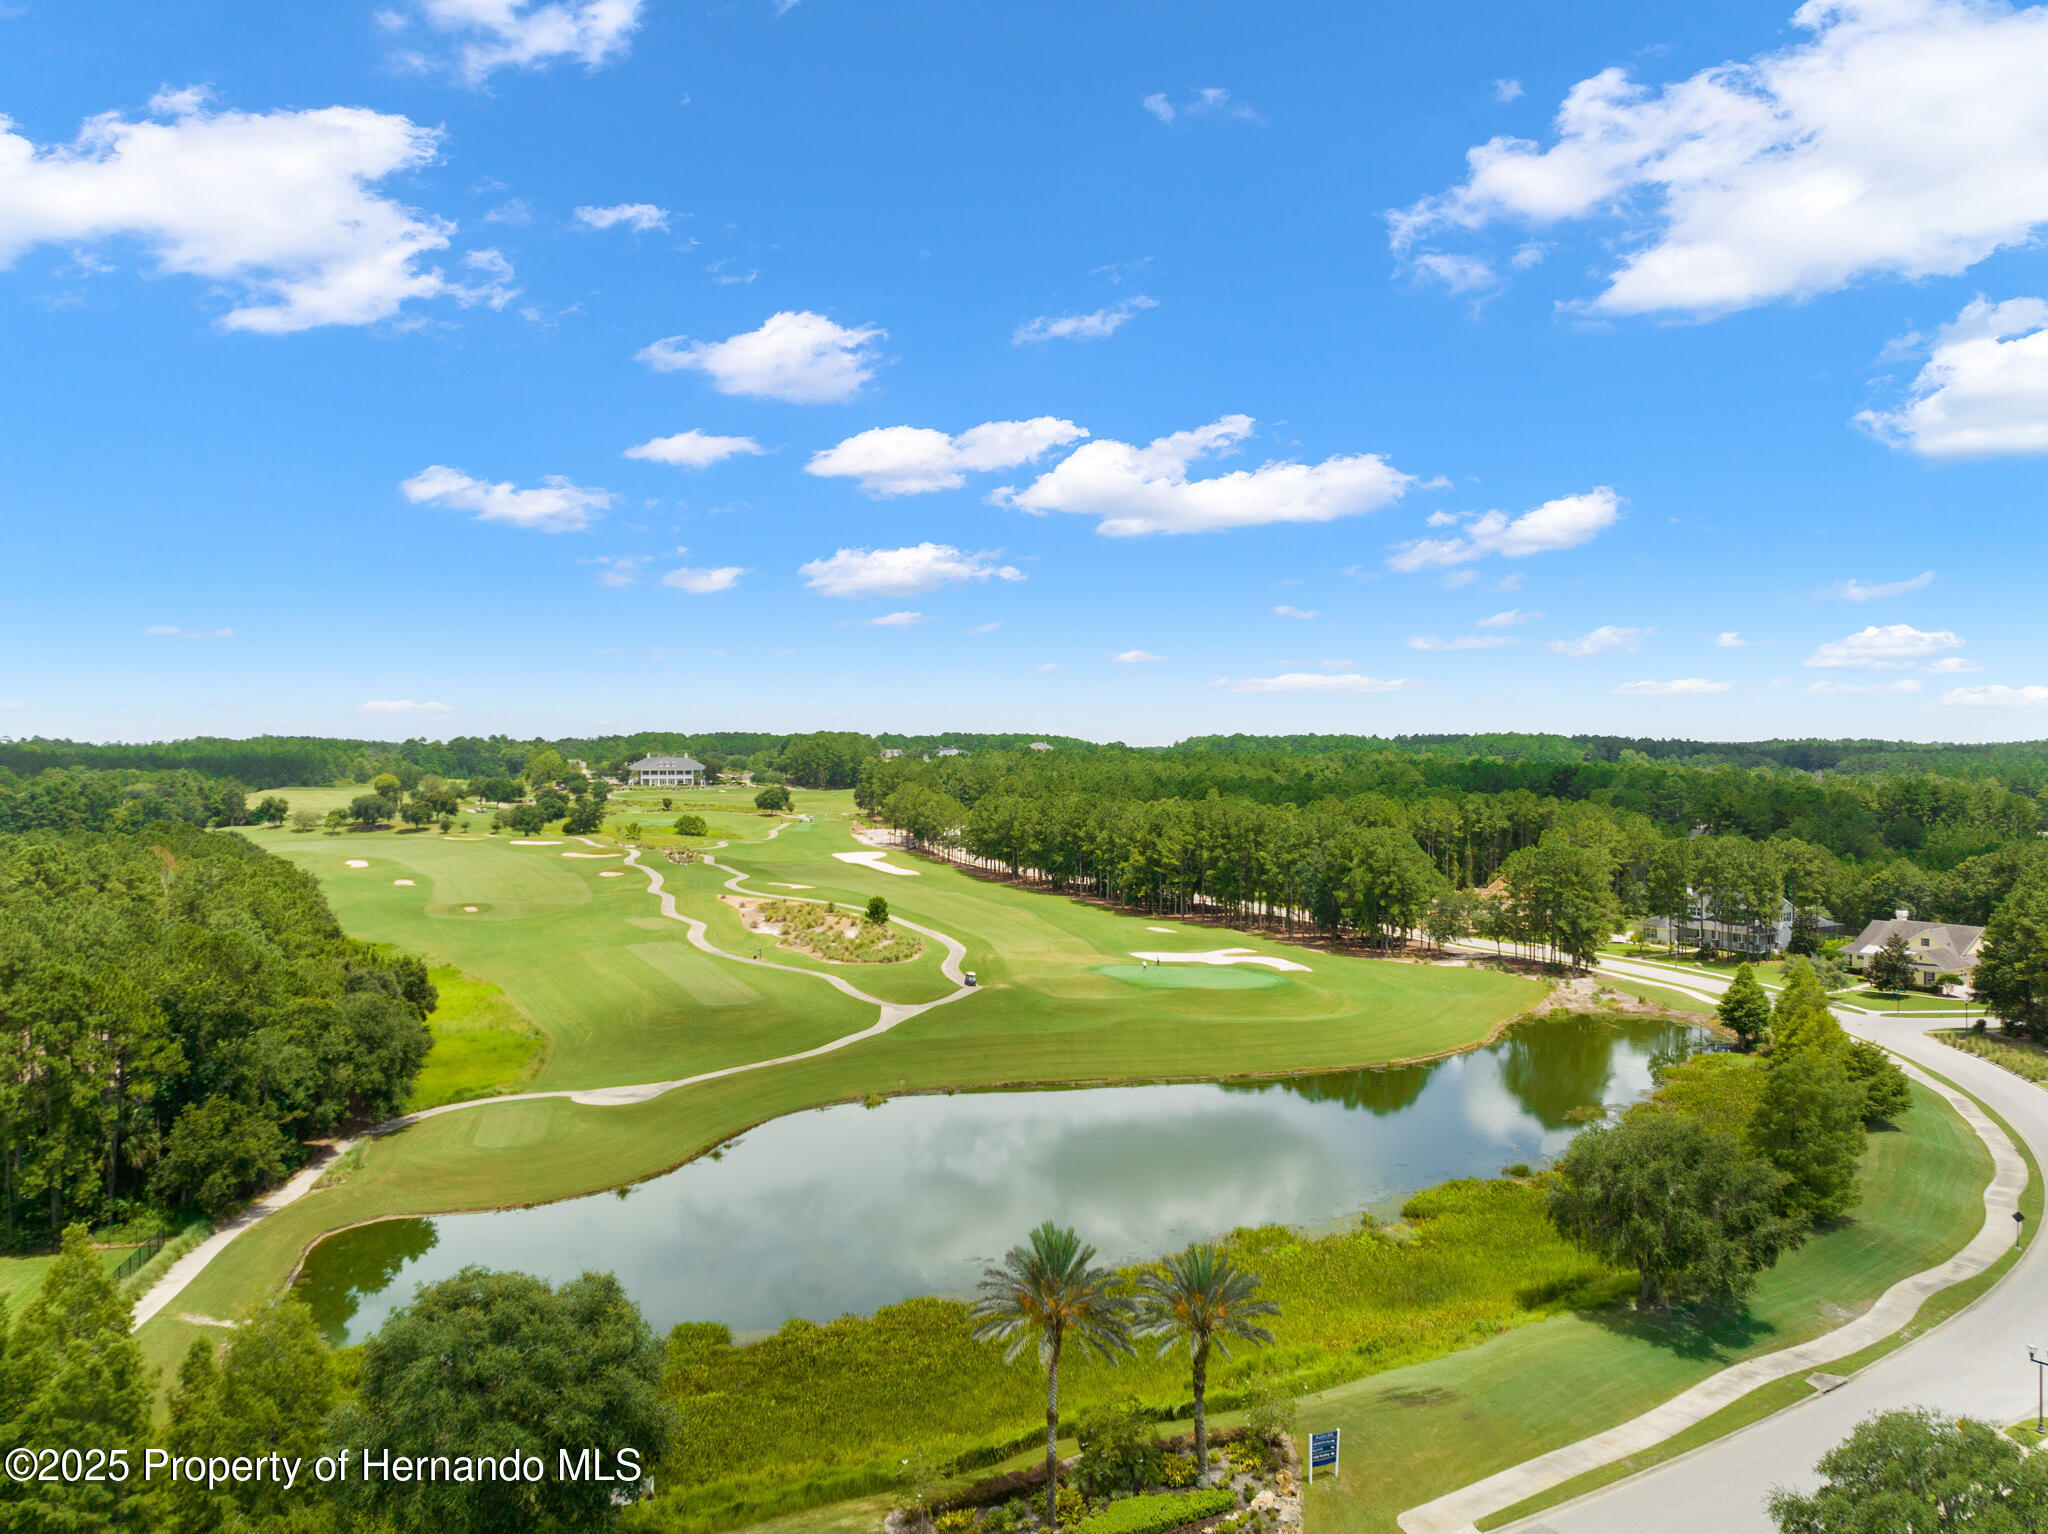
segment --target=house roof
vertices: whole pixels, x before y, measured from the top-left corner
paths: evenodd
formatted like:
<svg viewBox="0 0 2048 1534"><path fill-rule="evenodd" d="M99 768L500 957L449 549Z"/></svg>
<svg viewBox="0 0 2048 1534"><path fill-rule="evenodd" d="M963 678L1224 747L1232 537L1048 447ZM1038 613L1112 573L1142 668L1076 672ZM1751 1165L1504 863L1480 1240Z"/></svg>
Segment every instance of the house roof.
<svg viewBox="0 0 2048 1534"><path fill-rule="evenodd" d="M629 764L629 771L704 771L704 764L686 755L651 755Z"/></svg>
<svg viewBox="0 0 2048 1534"><path fill-rule="evenodd" d="M1918 967L1930 967L1939 972L1959 972L1969 970L1975 962L1970 953L1982 936L1984 928L1964 924L1889 919L1870 922L1852 943L1849 952L1856 957L1868 957L1882 950L1893 935L1906 939L1909 958ZM1931 940L1926 947L1921 946L1920 939L1924 936Z"/></svg>

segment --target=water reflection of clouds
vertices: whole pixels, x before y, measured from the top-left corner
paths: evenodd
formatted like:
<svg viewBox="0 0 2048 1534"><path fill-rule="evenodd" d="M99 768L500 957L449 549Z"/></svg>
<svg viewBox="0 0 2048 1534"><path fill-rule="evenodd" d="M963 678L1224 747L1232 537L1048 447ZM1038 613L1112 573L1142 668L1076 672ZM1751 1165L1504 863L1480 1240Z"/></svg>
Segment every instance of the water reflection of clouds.
<svg viewBox="0 0 2048 1534"><path fill-rule="evenodd" d="M797 1114L755 1129L717 1161L701 1160L635 1189L625 1200L606 1194L537 1208L439 1219L437 1245L409 1259L381 1295L362 1299L349 1333L362 1337L422 1282L447 1276L466 1263L533 1271L559 1281L591 1268L615 1271L658 1328L683 1320L721 1319L741 1330L772 1329L792 1315L823 1321L923 1294L964 1294L987 1264L1043 1219L1073 1224L1110 1262L1134 1261L1246 1224L1321 1225L1450 1177L1494 1175L1503 1163L1554 1156L1572 1136L1556 1123L1559 1108L1647 1088L1651 1042L1603 1029L1598 1040L1558 1032L1554 1065L1548 1030L1437 1064L1395 1111L1372 1111L1390 1084L1377 1075L1300 1091L1249 1091L1194 1085L898 1098L877 1111L851 1105Z"/></svg>

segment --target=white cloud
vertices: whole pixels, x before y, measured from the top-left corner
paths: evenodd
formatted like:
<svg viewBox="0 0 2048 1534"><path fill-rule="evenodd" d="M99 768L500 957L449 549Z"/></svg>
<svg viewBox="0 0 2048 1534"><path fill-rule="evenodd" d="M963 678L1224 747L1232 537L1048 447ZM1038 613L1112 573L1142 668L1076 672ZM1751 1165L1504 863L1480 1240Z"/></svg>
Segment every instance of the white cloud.
<svg viewBox="0 0 2048 1534"><path fill-rule="evenodd" d="M1092 340L1110 336L1136 313L1157 306L1157 301L1144 294L1136 294L1116 305L1081 314L1058 316L1039 316L1018 327L1010 338L1013 346L1052 340Z"/></svg>
<svg viewBox="0 0 2048 1534"><path fill-rule="evenodd" d="M1924 673L1932 675L1953 675L1972 674L1981 672L1984 668L1981 662L1958 656L1949 656L1921 668Z"/></svg>
<svg viewBox="0 0 2048 1534"><path fill-rule="evenodd" d="M579 487L560 475L544 476L541 488L519 489L509 482L489 483L443 465L434 465L401 483L400 490L414 504L428 503L476 513L476 520L503 523L550 532L578 531L586 528L595 515L611 505L616 497L602 489Z"/></svg>
<svg viewBox="0 0 2048 1534"><path fill-rule="evenodd" d="M496 301L503 284L476 289L419 264L421 256L447 247L454 225L374 193L374 184L434 162L440 135L399 115L346 107L258 114L209 110L196 92L172 92L151 103L158 119L128 120L113 112L89 119L72 144L38 147L0 118L0 267L36 244L132 241L147 253L155 271L198 277L220 285L233 304L219 321L228 328L276 335L331 324L362 325L390 318L408 300L447 296L463 303Z"/></svg>
<svg viewBox="0 0 2048 1534"><path fill-rule="evenodd" d="M1046 662L1037 664L1034 669L1041 673L1047 673L1055 671L1059 669L1055 663Z"/></svg>
<svg viewBox="0 0 2048 1534"><path fill-rule="evenodd" d="M987 422L952 437L936 429L899 426L867 430L813 455L805 471L818 477L854 477L869 495L878 497L938 491L962 486L967 473L1009 468L1037 459L1049 450L1088 436L1089 432L1070 421L1044 416L1028 420Z"/></svg>
<svg viewBox="0 0 2048 1534"><path fill-rule="evenodd" d="M656 438L625 450L623 456L632 459L648 460L683 468L701 469L737 455L759 455L764 451L755 439L747 436L726 436L710 435L694 428L682 433Z"/></svg>
<svg viewBox="0 0 2048 1534"><path fill-rule="evenodd" d="M588 561L601 567L598 580L601 585L612 588L623 588L637 584L641 567L651 562L651 556L624 555L620 556L597 556Z"/></svg>
<svg viewBox="0 0 2048 1534"><path fill-rule="evenodd" d="M1618 221L1623 258L1589 308L1616 315L1668 311L1708 314L1833 290L1871 273L1917 278L1958 273L1999 249L2024 244L2048 211L2048 11L1968 0L1806 0L1792 19L1810 38L1655 89L1612 67L1574 86L1559 108L1552 147L1502 135L1469 151L1466 182L1391 215L1397 250L1445 230L1473 230L1498 221L1543 224L1595 216Z"/></svg>
<svg viewBox="0 0 2048 1534"><path fill-rule="evenodd" d="M922 613L914 611L898 611L887 614L860 620L850 620L854 626L868 626L894 628L914 626L928 621Z"/></svg>
<svg viewBox="0 0 2048 1534"><path fill-rule="evenodd" d="M1142 649L1134 649L1116 654L1111 658L1120 663L1135 664L1163 662L1166 658Z"/></svg>
<svg viewBox="0 0 2048 1534"><path fill-rule="evenodd" d="M1501 78L1493 81L1493 93L1497 101L1505 103L1519 99L1524 93L1524 88L1518 80L1510 78Z"/></svg>
<svg viewBox="0 0 2048 1534"><path fill-rule="evenodd" d="M1378 693L1408 689L1421 684L1409 679L1378 679L1353 673L1328 674L1322 673L1287 673L1267 678L1250 678L1226 683L1230 691L1242 693L1280 693L1295 692L1357 694Z"/></svg>
<svg viewBox="0 0 2048 1534"><path fill-rule="evenodd" d="M1248 104L1234 101L1227 89L1215 87L1193 89L1178 105L1165 93L1153 93L1141 99L1141 106L1163 124L1173 124L1176 120L1218 116L1242 121L1263 122L1259 113Z"/></svg>
<svg viewBox="0 0 2048 1534"><path fill-rule="evenodd" d="M1724 693L1733 690L1738 684L1733 681L1715 681L1702 678L1683 678L1667 681L1640 681L1621 684L1612 690L1618 695L1643 697L1692 696Z"/></svg>
<svg viewBox="0 0 2048 1534"><path fill-rule="evenodd" d="M879 597L916 595L948 584L997 578L1007 581L1023 581L1024 574L1012 566L994 564L998 554L992 551L965 553L953 546L929 542L893 549L840 548L832 557L805 563L798 571L811 589L835 597Z"/></svg>
<svg viewBox="0 0 2048 1534"><path fill-rule="evenodd" d="M1096 531L1106 536L1200 532L1281 522L1324 522L1370 511L1401 496L1415 481L1375 454L1340 456L1312 465L1280 460L1194 482L1186 478L1190 465L1205 455L1229 451L1254 431L1252 417L1231 414L1205 427L1156 439L1143 447L1103 438L1083 445L1021 492L1003 486L989 499L1033 513L1059 511L1100 517Z"/></svg>
<svg viewBox="0 0 2048 1534"><path fill-rule="evenodd" d="M1859 603L1889 598L1926 588L1935 578L1935 572L1929 570L1913 578L1881 584L1868 584L1852 578L1830 588L1821 594Z"/></svg>
<svg viewBox="0 0 2048 1534"><path fill-rule="evenodd" d="M1604 485L1591 491L1553 499L1513 519L1494 509L1475 516L1437 513L1431 525L1462 522L1463 531L1448 538L1426 538L1403 543L1386 563L1397 572L1456 565L1493 555L1518 558L1575 547L1591 540L1618 520L1622 498Z"/></svg>
<svg viewBox="0 0 2048 1534"><path fill-rule="evenodd" d="M357 712L375 715L411 714L437 714L449 712L449 705L436 701L416 702L410 699L394 699L390 700L369 700L357 705Z"/></svg>
<svg viewBox="0 0 2048 1534"><path fill-rule="evenodd" d="M1966 643L1952 631L1922 631L1905 624L1870 626L1842 639L1821 644L1803 663L1807 667L1859 670L1901 670L1933 659L1945 651L1961 648Z"/></svg>
<svg viewBox="0 0 2048 1534"><path fill-rule="evenodd" d="M1646 628L1603 625L1577 639L1551 641L1547 646L1551 651L1576 658L1585 658L1608 652L1630 652L1640 648L1641 640L1654 631Z"/></svg>
<svg viewBox="0 0 2048 1534"><path fill-rule="evenodd" d="M668 229L668 211L649 203L630 203L605 206L579 206L573 211L576 220L586 226L598 230L608 229L622 224L637 232Z"/></svg>
<svg viewBox="0 0 2048 1534"><path fill-rule="evenodd" d="M1301 609L1285 603L1272 608L1273 614L1286 618L1305 621L1317 618L1321 615L1318 610Z"/></svg>
<svg viewBox="0 0 2048 1534"><path fill-rule="evenodd" d="M447 65L469 84L478 85L498 68L543 68L560 59L570 59L594 69L625 55L640 18L641 0L415 0L414 11L423 26L451 37L458 45ZM397 11L385 11L379 16L388 30L400 31L411 18ZM400 63L425 69L432 62L415 50L400 54Z"/></svg>
<svg viewBox="0 0 2048 1534"><path fill-rule="evenodd" d="M152 625L142 630L146 636L194 639L219 639L234 637L234 631L228 627L209 631L191 631L175 625Z"/></svg>
<svg viewBox="0 0 2048 1534"><path fill-rule="evenodd" d="M1944 705L1957 706L2031 708L2048 707L2048 686L2034 685L2015 687L2001 684L1953 689L1938 700Z"/></svg>
<svg viewBox="0 0 2048 1534"><path fill-rule="evenodd" d="M716 342L690 341L680 336L660 339L635 355L657 371L699 370L707 374L719 392L800 403L827 403L848 400L872 375L874 359L870 344L887 334L874 327L848 328L810 311L782 311L771 316L760 328Z"/></svg>
<svg viewBox="0 0 2048 1534"><path fill-rule="evenodd" d="M1484 628L1508 627L1539 620L1544 616L1541 611L1510 609L1478 619L1476 626Z"/></svg>
<svg viewBox="0 0 2048 1534"><path fill-rule="evenodd" d="M697 568L680 567L663 574L661 584L695 595L711 594L732 589L747 571L742 567Z"/></svg>
<svg viewBox="0 0 2048 1534"><path fill-rule="evenodd" d="M1771 642L1743 638L1739 631L1721 631L1714 641L1718 648L1734 648L1753 647Z"/></svg>
<svg viewBox="0 0 2048 1534"><path fill-rule="evenodd" d="M2048 452L2048 301L2022 297L1994 305L1979 297L1935 338L1927 361L1911 385L1906 402L1894 411L1861 411L1855 422L1881 441L1928 456L1953 458Z"/></svg>
<svg viewBox="0 0 2048 1534"><path fill-rule="evenodd" d="M1453 253L1429 252L1415 257L1410 264L1423 275L1440 283L1452 293L1471 292L1493 287L1498 279L1493 267L1482 259Z"/></svg>
<svg viewBox="0 0 2048 1534"><path fill-rule="evenodd" d="M1410 637L1406 642L1408 648L1419 651L1460 651L1486 649L1518 644L1520 641L1510 636L1497 634L1457 636L1449 639L1425 634Z"/></svg>
<svg viewBox="0 0 2048 1534"><path fill-rule="evenodd" d="M1904 678L1884 683L1859 684L1835 680L1821 681L1810 684L1805 690L1809 695L1900 695L1918 693L1923 685L1915 679Z"/></svg>
<svg viewBox="0 0 2048 1534"><path fill-rule="evenodd" d="M966 632L971 635L978 635L998 631L1003 625L999 622L986 622L970 627Z"/></svg>

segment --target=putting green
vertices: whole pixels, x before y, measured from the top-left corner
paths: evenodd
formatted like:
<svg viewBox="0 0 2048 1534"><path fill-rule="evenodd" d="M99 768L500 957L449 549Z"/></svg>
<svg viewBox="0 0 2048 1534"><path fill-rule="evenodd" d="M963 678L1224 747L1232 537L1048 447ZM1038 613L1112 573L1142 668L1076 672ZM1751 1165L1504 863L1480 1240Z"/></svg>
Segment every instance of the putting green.
<svg viewBox="0 0 2048 1534"><path fill-rule="evenodd" d="M1287 983L1280 975L1260 969L1201 965L1180 965L1166 964L1143 966L1126 963L1099 967L1096 972L1134 986L1150 989L1251 990L1277 987Z"/></svg>

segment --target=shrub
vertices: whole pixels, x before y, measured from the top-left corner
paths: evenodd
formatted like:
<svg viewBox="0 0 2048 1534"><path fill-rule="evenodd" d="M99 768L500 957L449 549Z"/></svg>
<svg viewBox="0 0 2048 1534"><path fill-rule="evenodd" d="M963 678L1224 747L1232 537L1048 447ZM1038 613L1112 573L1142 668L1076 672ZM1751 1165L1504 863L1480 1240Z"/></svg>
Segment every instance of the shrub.
<svg viewBox="0 0 2048 1534"><path fill-rule="evenodd" d="M1192 1454L1170 1453L1162 1458L1159 1471L1159 1481L1165 1486L1177 1489L1193 1485L1197 1478L1196 1468Z"/></svg>
<svg viewBox="0 0 2048 1534"><path fill-rule="evenodd" d="M1235 1493L1223 1487L1178 1494L1168 1493L1134 1497L1113 1503L1108 1509L1078 1523L1075 1534L1160 1534L1232 1509L1236 1503Z"/></svg>
<svg viewBox="0 0 2048 1534"><path fill-rule="evenodd" d="M1084 1495L1078 1487L1070 1483L1058 1485L1056 1496L1056 1520L1058 1528L1070 1530L1075 1529L1088 1517L1089 1509Z"/></svg>
<svg viewBox="0 0 2048 1534"><path fill-rule="evenodd" d="M889 907L886 898L879 893L870 898L866 906L866 921L884 926L889 920Z"/></svg>
<svg viewBox="0 0 2048 1534"><path fill-rule="evenodd" d="M761 790L755 797L756 808L765 812L788 812L792 807L792 800L787 788L780 785L772 785Z"/></svg>
<svg viewBox="0 0 2048 1534"><path fill-rule="evenodd" d="M933 1520L933 1526L938 1534L965 1534L976 1527L974 1514L968 1510L961 1509L938 1514Z"/></svg>
<svg viewBox="0 0 2048 1534"><path fill-rule="evenodd" d="M674 833L679 836L692 837L704 837L710 834L708 824L702 815L686 813L677 817L673 826Z"/></svg>

